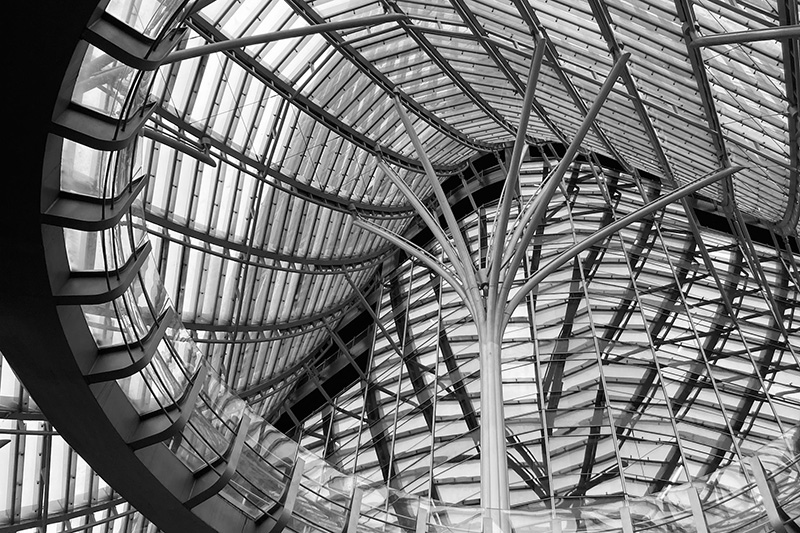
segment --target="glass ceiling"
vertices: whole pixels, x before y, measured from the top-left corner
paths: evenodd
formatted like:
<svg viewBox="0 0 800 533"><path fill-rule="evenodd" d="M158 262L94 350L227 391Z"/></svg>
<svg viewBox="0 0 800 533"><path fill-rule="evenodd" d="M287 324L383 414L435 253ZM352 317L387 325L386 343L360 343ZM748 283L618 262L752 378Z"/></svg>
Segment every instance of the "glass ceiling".
<svg viewBox="0 0 800 533"><path fill-rule="evenodd" d="M174 24L189 28L177 49L309 26L395 14L399 20L245 46L139 71L89 45L71 100L107 117L120 118L146 101L156 105L134 146L114 154L63 141L61 191L100 199L114 196L94 177L123 162L149 181L125 224L148 235L152 250L143 275L164 285L160 300L171 303L204 361L250 409L344 472L355 472L372 482L454 504L479 505L479 372L476 327L452 287L384 239L353 224L358 217L413 241L438 258L443 252L424 230L407 198L386 174L384 163L423 200L434 196L420 159L392 101L398 97L457 212L475 264L485 266L499 192L523 108L522 100L537 41L546 47L525 138L528 145L517 195L520 207L538 195L545 174L559 162L618 57L630 54L527 252L514 287L569 247L655 198L725 167L742 166L731 179L703 188L694 197L639 220L570 261L547 278L514 313L503 343L503 385L514 509L535 510L546 504L575 507L626 496L639 497L709 476L786 433L800 421L800 154L798 38L707 46L693 42L705 36L799 24L796 0L587 0L580 2L545 0L217 0L213 1L111 0L105 11L153 40ZM46 531L77 530L97 519L115 523L108 531L153 529L66 445L3 366L4 425L0 429L0 468L9 471L2 524L26 524L25 519L84 522ZM108 269L103 234L64 230L72 272ZM23 471L42 471L41 483L16 485ZM38 508L32 501L60 501L60 507ZM115 176L109 188L117 192L128 185ZM103 327L103 311L85 310Z"/></svg>

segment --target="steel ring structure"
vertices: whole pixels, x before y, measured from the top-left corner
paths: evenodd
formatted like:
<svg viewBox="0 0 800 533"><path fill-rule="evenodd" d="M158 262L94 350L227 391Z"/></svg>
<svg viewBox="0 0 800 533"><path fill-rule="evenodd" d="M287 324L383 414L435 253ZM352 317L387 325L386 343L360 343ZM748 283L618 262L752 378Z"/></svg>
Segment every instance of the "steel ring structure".
<svg viewBox="0 0 800 533"><path fill-rule="evenodd" d="M9 7L10 163L0 207L3 231L0 270L0 533L62 531L296 533L421 532L800 532L800 24L797 0L435 0L47 0Z"/></svg>

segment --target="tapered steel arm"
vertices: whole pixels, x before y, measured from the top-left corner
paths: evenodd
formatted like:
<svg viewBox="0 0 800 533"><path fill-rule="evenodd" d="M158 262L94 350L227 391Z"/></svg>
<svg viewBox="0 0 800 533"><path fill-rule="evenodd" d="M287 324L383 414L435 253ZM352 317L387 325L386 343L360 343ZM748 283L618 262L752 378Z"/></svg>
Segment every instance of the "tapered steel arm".
<svg viewBox="0 0 800 533"><path fill-rule="evenodd" d="M359 218L354 218L353 222L354 226L370 232L388 241L404 251L409 255L421 261L433 271L440 275L462 298L472 312L471 302L464 287L457 278L435 259L423 249L406 240L394 233L382 227Z"/></svg>
<svg viewBox="0 0 800 533"><path fill-rule="evenodd" d="M450 259L452 265L460 276L464 277L463 267L460 263L459 257L446 235L440 226L438 222L407 184L398 176L394 172L384 161L379 160L378 165L392 182L409 202L432 233L434 237L440 245L445 253Z"/></svg>
<svg viewBox="0 0 800 533"><path fill-rule="evenodd" d="M744 167L738 166L727 168L676 189L670 193L605 227L595 232L581 242L572 246L539 270L525 282L521 288L508 303L505 310L502 325L504 331L515 309L536 286L548 276L580 253L631 224L696 191L719 180L728 177Z"/></svg>
<svg viewBox="0 0 800 533"><path fill-rule="evenodd" d="M705 47L723 45L754 42L768 40L775 40L791 38L800 38L800 25L791 25L787 26L778 26L766 29L724 33L704 36L694 38L688 45L691 48Z"/></svg>
<svg viewBox="0 0 800 533"><path fill-rule="evenodd" d="M549 203L553 195L558 188L562 178L571 164L585 137L624 68L630 54L626 53L620 56L612 68L597 97L589 110L575 136L558 165L547 178L542 190L535 200L519 216L520 221L506 247L506 255L513 254L499 293L500 301L506 302L514 279L514 275L521 263L528 245L532 239L538 226L543 218Z"/></svg>
<svg viewBox="0 0 800 533"><path fill-rule="evenodd" d="M545 41L544 37L539 37L536 42L535 52L531 64L527 84L524 95L519 125L508 168L508 173L501 194L501 204L495 224L494 237L490 246L489 279L489 285L493 292L499 281L500 269L502 263L505 240L512 203L519 180L519 172L532 105L545 50Z"/></svg>
<svg viewBox="0 0 800 533"><path fill-rule="evenodd" d="M426 152L423 147L403 106L399 97L395 95L394 102L395 107L415 148L443 214L465 271L464 284L469 287L474 287L477 291L477 279L475 269L465 240L461 232L454 214Z"/></svg>

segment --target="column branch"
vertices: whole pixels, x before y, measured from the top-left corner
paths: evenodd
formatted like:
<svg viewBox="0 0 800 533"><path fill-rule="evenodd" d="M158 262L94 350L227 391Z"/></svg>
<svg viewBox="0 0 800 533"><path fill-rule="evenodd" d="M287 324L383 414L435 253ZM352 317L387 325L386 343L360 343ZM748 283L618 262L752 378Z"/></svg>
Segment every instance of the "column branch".
<svg viewBox="0 0 800 533"><path fill-rule="evenodd" d="M595 232L580 243L573 246L563 252L531 276L508 303L501 326L504 331L514 310L537 285L556 270L582 252L611 235L633 223L694 192L717 181L728 177L744 167L737 166L726 168L679 188L668 194L642 207L636 211Z"/></svg>
<svg viewBox="0 0 800 533"><path fill-rule="evenodd" d="M445 233L438 222L422 202L405 182L383 160L379 159L378 165L392 182L401 192L405 198L409 201L414 209L431 232L436 240L441 246L444 253L450 260L453 267L462 278L465 278L465 273L459 259L459 256Z"/></svg>
<svg viewBox="0 0 800 533"><path fill-rule="evenodd" d="M499 292L499 300L505 303L508 298L515 275L538 226L541 222L551 199L561 182L563 176L567 171L604 103L622 72L629 57L629 52L621 55L612 68L597 97L588 111L574 138L557 166L547 178L540 193L534 200L518 217L519 223L512 237L506 244L506 255L514 252L509 264Z"/></svg>

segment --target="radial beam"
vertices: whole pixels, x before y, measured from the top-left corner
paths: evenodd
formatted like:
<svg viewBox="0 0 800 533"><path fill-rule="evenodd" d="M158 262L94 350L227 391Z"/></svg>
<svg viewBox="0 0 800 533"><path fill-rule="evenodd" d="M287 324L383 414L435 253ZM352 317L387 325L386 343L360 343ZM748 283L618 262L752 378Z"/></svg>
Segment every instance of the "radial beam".
<svg viewBox="0 0 800 533"><path fill-rule="evenodd" d="M691 0L674 0L677 15L682 24L684 40L686 44L687 55L690 62L708 127L710 131L710 135L717 161L721 167L729 166L728 151L726 147L726 141L722 133L722 128L711 85L709 81L705 63L700 49L691 47L691 43L697 38L695 28L698 27ZM721 188L724 208L729 208L735 201L733 182L729 180L721 184Z"/></svg>
<svg viewBox="0 0 800 533"><path fill-rule="evenodd" d="M460 16L478 42L517 93L524 94L525 90L517 73L509 61L500 51L498 46L491 38L479 20L464 0L449 0L453 7ZM542 124L546 126L559 141L566 144L568 139L562 130L550 117L546 109L534 100L532 104L537 115Z"/></svg>
<svg viewBox="0 0 800 533"><path fill-rule="evenodd" d="M395 152L389 146L381 145L368 136L342 120L308 96L297 92L296 88L266 66L239 48L225 51L231 59L253 75L283 99L291 103L295 107L305 113L337 135L358 147L375 156L379 155L385 159L402 168L418 172L423 170L418 161ZM194 17L191 22L191 27L208 40L223 40L227 38L216 26L201 17ZM448 166L436 168L438 171L449 174L456 173L462 167Z"/></svg>
<svg viewBox="0 0 800 533"><path fill-rule="evenodd" d="M197 47L175 52L166 57L162 64L169 64L218 52L230 50L258 44L264 44L285 39L338 31L346 29L366 27L398 21L407 17L396 13L378 16L358 18L341 21L332 22L255 35L234 39L230 39Z"/></svg>
<svg viewBox="0 0 800 533"><path fill-rule="evenodd" d="M575 106L584 114L588 112L585 102L572 81L560 64L558 52L554 44L547 35L546 29L538 18L529 1L519 0L512 0L522 18L530 28L534 35L542 35L546 40L546 58L551 65ZM592 129L596 137L605 147L612 156L625 168L629 170L632 168L623 155L613 144L603 130L598 124L592 124Z"/></svg>
<svg viewBox="0 0 800 533"><path fill-rule="evenodd" d="M428 56L468 98L492 120L507 132L513 135L516 131L511 123L491 104L485 100L478 90L467 81L463 77L447 60L431 42L426 34L433 33L431 29L410 24L402 20L399 24L406 32ZM400 12L401 8L396 3L388 5L393 9Z"/></svg>
<svg viewBox="0 0 800 533"><path fill-rule="evenodd" d="M260 248L254 248L245 243L228 238L214 236L208 231L203 231L190 227L188 222L182 223L164 215L147 210L145 214L145 219L149 224L158 226L172 232L177 232L191 239L196 239L209 245L240 254L251 253L259 267L273 267L267 261L292 265L314 266L316 272L322 271L329 274L350 270L351 265L373 262L380 259L392 251L389 247L383 247L366 253L361 257L306 257L298 255L270 251ZM229 260L247 264L253 264L242 258L233 256ZM203 252L215 255L212 249L207 249ZM164 236L157 232L158 237L169 238L168 234Z"/></svg>
<svg viewBox="0 0 800 533"><path fill-rule="evenodd" d="M209 149L209 154L246 173L279 189L283 192L328 208L343 212L349 211L353 206L361 212L377 216L400 217L409 217L413 215L412 209L404 206L382 206L365 202L352 198L347 198L328 192L285 174L272 166L244 153L226 141L208 137L203 130L192 124L165 108L157 106L153 113L176 127L181 131L200 139L206 138ZM403 168L407 168L402 164L389 157L384 150L376 150L374 154L381 154ZM358 143L348 138L348 142ZM335 128L330 129L339 133Z"/></svg>
<svg viewBox="0 0 800 533"><path fill-rule="evenodd" d="M671 184L675 183L674 174L661 142L657 134L652 120L643 102L635 80L627 65L622 74L622 77L634 108L656 156L664 174ZM593 15L613 57L620 57L623 48L616 36L612 19L607 5L602 0L589 0Z"/></svg>

